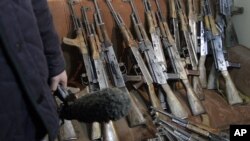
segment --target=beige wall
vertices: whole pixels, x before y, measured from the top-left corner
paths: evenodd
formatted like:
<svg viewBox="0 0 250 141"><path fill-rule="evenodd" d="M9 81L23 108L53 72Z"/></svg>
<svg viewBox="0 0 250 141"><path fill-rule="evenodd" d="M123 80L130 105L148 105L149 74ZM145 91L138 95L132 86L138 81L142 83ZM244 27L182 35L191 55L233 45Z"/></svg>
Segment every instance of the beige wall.
<svg viewBox="0 0 250 141"><path fill-rule="evenodd" d="M236 6L244 7L244 13L240 15L235 15L233 18L233 22L235 26L236 33L237 33L239 41L239 43L250 48L250 0L234 0L235 7Z"/></svg>

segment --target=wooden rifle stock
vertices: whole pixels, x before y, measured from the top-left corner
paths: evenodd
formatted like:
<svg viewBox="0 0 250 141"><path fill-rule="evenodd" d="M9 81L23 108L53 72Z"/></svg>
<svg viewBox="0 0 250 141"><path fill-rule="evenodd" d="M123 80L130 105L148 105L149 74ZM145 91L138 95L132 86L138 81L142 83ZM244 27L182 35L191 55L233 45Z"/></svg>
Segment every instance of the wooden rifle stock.
<svg viewBox="0 0 250 141"><path fill-rule="evenodd" d="M189 115L188 114L186 110L183 106L182 104L173 92L167 82L168 78L166 76L165 78L165 73L162 69L163 66L160 65L158 58L157 58L151 42L150 42L145 30L145 29L140 21L140 19L137 15L137 10L134 5L132 0L130 0L130 3L133 11L132 18L135 30L136 30L137 36L137 40L143 44L140 47L140 49L146 49L143 52L147 61L148 66L152 76L153 76L154 82L161 86L162 86L167 98L167 100L169 103L169 107L172 113L179 117L184 118L185 118Z"/></svg>
<svg viewBox="0 0 250 141"><path fill-rule="evenodd" d="M189 55L190 61L191 61L192 69L197 71L198 69L198 61L196 51L193 42L190 32L190 29L188 27L188 22L186 15L183 10L181 6L182 5L181 0L177 0L178 10L179 15L181 22L182 29L184 34L184 37L186 42ZM193 88L196 94L200 100L204 100L205 97L203 91L200 80L198 76L194 76L193 79Z"/></svg>
<svg viewBox="0 0 250 141"><path fill-rule="evenodd" d="M135 41L132 36L130 32L123 23L121 23L117 22L118 25L125 41L126 41L127 45L130 49L133 54L134 57L137 62L137 64L139 67L144 78L146 84L148 88L148 92L150 99L151 104L155 107L157 107L161 108L161 106L159 100L156 96L156 95L153 84L153 80L138 50L139 48L138 44ZM144 30L141 34L140 32L141 37L147 40L148 40L146 33L142 24L138 24L137 29L138 30ZM111 4L110 1L106 1L110 4L110 6L109 6L114 17L115 19L118 16L114 11L111 6ZM121 19L120 17L120 21L122 21ZM115 20L118 21L117 19ZM138 32L139 34L139 31L137 31ZM133 20L135 20L134 18Z"/></svg>
<svg viewBox="0 0 250 141"><path fill-rule="evenodd" d="M235 86L228 72L227 67L226 61L223 52L223 45L220 33L218 31L215 26L215 21L211 13L208 13L207 16L208 16L206 20L210 21L208 22L206 26L211 30L213 35L213 39L211 41L211 47L213 51L215 65L216 67L221 73L225 81L226 85L226 93L229 104L233 105L236 104L242 103L243 101L240 97L238 91ZM211 11L210 6L210 2L211 1L207 0L208 5L206 5L209 10L210 11ZM209 84L214 84L216 82L210 81ZM211 74L213 73L209 73ZM210 75L212 76L214 75ZM210 77L212 78L214 77ZM212 86L214 85L210 85Z"/></svg>
<svg viewBox="0 0 250 141"><path fill-rule="evenodd" d="M221 73L225 80L226 86L226 92L228 101L230 105L233 105L238 104L243 102L239 95L238 91L229 74L227 70L223 71L221 71Z"/></svg>
<svg viewBox="0 0 250 141"><path fill-rule="evenodd" d="M101 127L103 136L103 141L119 141L119 140L118 136L116 132L115 131L114 133L115 129L114 125L112 121L107 122L109 123L102 123L102 129Z"/></svg>
<svg viewBox="0 0 250 141"><path fill-rule="evenodd" d="M202 87L203 88L207 88L207 77L205 63L206 59L206 55L202 56L200 56L199 61L198 69L200 73L199 77Z"/></svg>
<svg viewBox="0 0 250 141"><path fill-rule="evenodd" d="M159 23L161 31L163 38L167 38L168 41L171 46L169 48L171 51L173 58L174 65L176 66L176 70L179 74L182 81L186 89L189 102L191 110L194 115L198 115L204 113L205 111L201 103L196 96L188 80L186 72L179 53L174 39L173 38L171 33L170 32L167 22L162 19L159 18ZM158 12L160 12L159 9L158 7ZM160 17L159 15L158 17Z"/></svg>
<svg viewBox="0 0 250 141"><path fill-rule="evenodd" d="M76 38L72 39L64 37L63 40L63 42L64 44L76 47L80 50L81 54L88 54L88 52L86 44L84 40L84 39L81 29L79 29L75 32L77 32L77 34Z"/></svg>

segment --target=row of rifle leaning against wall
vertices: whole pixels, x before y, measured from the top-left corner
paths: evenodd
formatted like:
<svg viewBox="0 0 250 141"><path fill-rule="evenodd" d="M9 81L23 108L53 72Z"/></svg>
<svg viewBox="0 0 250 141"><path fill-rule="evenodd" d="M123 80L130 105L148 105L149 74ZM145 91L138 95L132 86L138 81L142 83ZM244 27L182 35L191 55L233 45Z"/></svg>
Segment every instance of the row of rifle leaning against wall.
<svg viewBox="0 0 250 141"><path fill-rule="evenodd" d="M174 137L183 140L188 140L191 138L194 140L204 140L204 137L214 140L227 140L227 139L216 135L199 126L191 124L186 120L182 120L188 117L188 113L174 93L170 85L168 80L180 80L185 88L190 110L194 116L204 115L206 112L201 102L205 98L203 92L203 88L213 89L217 87L216 83L217 79L213 73L210 74L208 84L205 65L208 49L212 52L214 60L212 72L220 72L225 80L226 86L226 92L228 103L232 105L239 104L243 102L239 95L235 86L228 72L227 67L231 64L225 59L223 45L224 30L226 26L225 17L228 19L231 15L232 2L229 0L219 0L216 6L216 21L211 10L211 0L200 0L198 4L196 0L186 0L186 4L181 0L167 0L166 4L169 8L171 21L169 22L162 12L159 0L142 0L144 5L147 27L146 29L140 18L135 3L131 0L127 0L125 4L129 3L132 9L131 18L133 26L134 36L124 22L123 19L113 6L111 0L105 1L112 15L125 43L126 49L129 53L131 68L128 64L122 65L118 60L113 47L112 42L109 37L97 0L92 0L95 8L94 19L93 23L89 23L87 11L91 10L87 7L81 7L82 19L76 16L74 6L78 2L73 0L68 0L69 7L73 25L76 35L75 39L63 38L64 43L71 46L78 47L82 55L86 71L84 81L88 85L90 93L113 87L119 88L127 94L131 101L132 108L128 116L128 122L131 127L145 123L145 120L137 105L133 95L131 95L125 84L128 81L140 81L132 84L134 88L145 87L149 97L152 115L157 126L161 127L159 131L169 139ZM109 141L107 133L96 134L100 130L92 131L91 139L102 138ZM171 123L169 119L173 119L178 123L186 127L186 129L193 130L192 135ZM102 130L115 133L114 128L109 128L114 125L109 120ZM164 112L166 105L164 105L165 98L167 102L169 110L171 114ZM155 2L158 10L154 11L151 6L151 2ZM193 133L197 133L203 136L193 137ZM96 123L92 125L97 128L101 127ZM161 91L157 97L155 90ZM167 66L166 57L171 65ZM110 140L119 140L116 136ZM160 134L157 140L163 139Z"/></svg>

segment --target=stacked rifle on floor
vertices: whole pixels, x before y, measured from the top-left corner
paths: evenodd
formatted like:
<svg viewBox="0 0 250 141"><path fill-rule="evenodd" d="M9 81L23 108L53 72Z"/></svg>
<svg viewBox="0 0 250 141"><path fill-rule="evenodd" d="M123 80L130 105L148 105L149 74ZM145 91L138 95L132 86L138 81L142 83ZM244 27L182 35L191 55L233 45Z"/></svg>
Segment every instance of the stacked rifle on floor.
<svg viewBox="0 0 250 141"><path fill-rule="evenodd" d="M208 50L211 50L214 58L214 70L211 72L220 72L225 80L227 97L230 104L237 104L242 102L228 72L227 67L231 64L225 59L223 47L224 29L226 25L224 21L230 16L230 0L220 0L216 9L216 21L211 10L211 0L200 0L199 3L195 0L187 0L187 5L181 0L169 0L163 2L169 7L170 14L169 19L163 14L160 0L141 0L144 6L146 19L147 28L145 28L133 0L122 0L130 3L132 11L131 18L134 33L131 32L121 16L114 8L111 0L105 1L120 32L125 45L121 43L116 46L119 48L124 47L129 52L130 60L129 64L121 66L115 53L113 45L108 33L97 0L92 0L94 5L95 12L93 17L94 23L89 22L87 15L89 8L83 7L82 9L83 21L78 18L74 10L74 0L68 0L76 38L72 39L64 38L63 42L68 45L78 47L83 57L86 72L84 84L88 86L90 92L104 89L110 87L117 87L127 93L131 100L132 105L131 110L128 116L128 120L130 127L145 124L145 120L137 105L135 96L131 95L125 83L130 80L136 80L141 82L132 84L134 89L146 88L150 103L149 109L154 111L157 126L159 126L158 138L154 140L162 140L161 135L165 136L170 140L191 140L205 140L202 138L209 138L212 140L227 140L206 130L190 124L187 120L182 120L188 117L188 110L174 92L175 88L172 84L181 82L185 90L188 103L191 113L195 116L201 115L206 113L201 101L205 99L203 92L203 88L215 88L215 84L217 80L215 73L210 73L208 80L207 79L205 63ZM93 130L91 138L92 140L101 138L106 141L113 141L119 140L112 122L105 123L93 123L92 128ZM187 129L192 131L191 133L186 131L172 123L173 121ZM154 12L151 3L155 2L157 10ZM192 133L197 133L203 135L201 137ZM166 108L171 114L165 112ZM127 68L135 68L127 71Z"/></svg>

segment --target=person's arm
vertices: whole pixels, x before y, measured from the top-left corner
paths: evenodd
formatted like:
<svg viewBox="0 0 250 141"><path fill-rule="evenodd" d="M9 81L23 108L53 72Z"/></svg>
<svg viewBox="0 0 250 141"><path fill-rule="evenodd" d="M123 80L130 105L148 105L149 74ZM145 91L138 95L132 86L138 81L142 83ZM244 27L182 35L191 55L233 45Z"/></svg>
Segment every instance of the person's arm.
<svg viewBox="0 0 250 141"><path fill-rule="evenodd" d="M65 64L58 37L53 24L52 16L49 9L48 5L47 0L32 0L33 9L37 20L37 22L44 47L44 52L47 60L49 71L49 76L51 83L51 89L54 91L57 87L60 82L65 88L67 84L67 76L65 70Z"/></svg>

